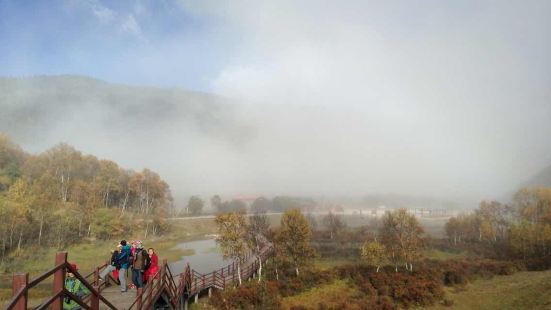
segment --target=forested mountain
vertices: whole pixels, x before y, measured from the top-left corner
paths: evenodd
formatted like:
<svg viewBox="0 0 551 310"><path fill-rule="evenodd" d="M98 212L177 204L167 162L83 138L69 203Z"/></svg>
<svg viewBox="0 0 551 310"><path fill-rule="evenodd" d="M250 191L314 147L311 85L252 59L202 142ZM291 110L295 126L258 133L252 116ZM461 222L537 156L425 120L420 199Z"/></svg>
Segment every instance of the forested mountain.
<svg viewBox="0 0 551 310"><path fill-rule="evenodd" d="M172 206L172 199L169 186L158 174L148 169L137 172L121 168L113 161L99 159L92 155L86 155L66 144L59 144L37 155L28 154L8 139L6 135L0 134L0 217L2 221L0 228L0 254L2 258L9 252L31 245L44 245L60 247L86 237L105 239L113 237L126 236L133 232L142 232L146 235L151 234L160 234L168 228L165 219Z"/></svg>
<svg viewBox="0 0 551 310"><path fill-rule="evenodd" d="M184 201L190 190L190 186L206 188L212 187L198 181L204 178L206 168L211 167L208 175L214 178L215 172L233 164L222 161L251 139L252 131L248 122L239 119L240 115L236 104L223 98L203 93L175 89L134 86L110 83L86 77L85 76L41 76L25 78L0 78L0 132L5 133L15 142L31 153L41 152L61 142L69 144L87 153L92 153L99 157L111 159L129 168L136 169L147 166L162 174L172 186L178 202ZM210 160L208 166L196 164L200 160L204 160L207 151L218 159ZM234 178L233 172L227 172L228 178ZM222 178L218 172L217 179Z"/></svg>
<svg viewBox="0 0 551 310"><path fill-rule="evenodd" d="M178 89L161 89L150 87L142 87L113 84L86 77L65 75L67 76L41 76L29 78L0 78L0 131L7 133L16 141L36 141L38 132L43 138L53 132L74 128L90 126L89 130L93 131L100 126L103 132L109 132L126 139L130 134L142 133L144 129L176 130L185 127L220 137L231 135L235 128L231 118L231 110L228 105L224 105L219 97L197 92L186 91Z"/></svg>

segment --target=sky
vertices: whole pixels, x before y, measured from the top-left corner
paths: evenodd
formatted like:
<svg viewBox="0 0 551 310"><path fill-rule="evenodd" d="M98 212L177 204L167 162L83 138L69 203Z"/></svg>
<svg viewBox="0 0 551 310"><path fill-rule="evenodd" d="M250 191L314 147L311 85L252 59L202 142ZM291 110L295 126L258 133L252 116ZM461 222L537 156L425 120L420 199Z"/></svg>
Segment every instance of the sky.
<svg viewBox="0 0 551 310"><path fill-rule="evenodd" d="M217 1L153 0L131 1L77 0L29 1L0 0L0 76L20 77L34 75L78 74L118 83L194 90L220 95L243 104L242 118L258 127L260 136L245 154L233 151L222 160L233 167L255 162L234 188L242 184L249 192L267 171L275 181L266 183L259 192L267 190L312 193L316 191L348 194L368 191L419 193L442 192L451 194L490 198L514 190L517 185L551 163L551 18L551 1L436 1ZM233 170L220 173L227 176L213 183L223 187L232 181ZM269 110L277 122L265 122ZM281 112L288 105L290 113ZM263 155L264 161L253 161Z"/></svg>

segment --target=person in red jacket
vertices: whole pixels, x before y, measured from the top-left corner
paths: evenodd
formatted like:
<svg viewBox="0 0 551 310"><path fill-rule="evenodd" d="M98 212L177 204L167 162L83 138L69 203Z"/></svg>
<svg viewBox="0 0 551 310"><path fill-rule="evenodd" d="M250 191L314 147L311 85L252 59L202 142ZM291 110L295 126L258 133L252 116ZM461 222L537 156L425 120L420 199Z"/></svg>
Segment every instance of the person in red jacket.
<svg viewBox="0 0 551 310"><path fill-rule="evenodd" d="M146 282L154 278L157 274L159 270L158 261L158 257L155 252L153 248L149 248L148 251L149 256L151 261L149 268L145 271L144 275L144 279Z"/></svg>

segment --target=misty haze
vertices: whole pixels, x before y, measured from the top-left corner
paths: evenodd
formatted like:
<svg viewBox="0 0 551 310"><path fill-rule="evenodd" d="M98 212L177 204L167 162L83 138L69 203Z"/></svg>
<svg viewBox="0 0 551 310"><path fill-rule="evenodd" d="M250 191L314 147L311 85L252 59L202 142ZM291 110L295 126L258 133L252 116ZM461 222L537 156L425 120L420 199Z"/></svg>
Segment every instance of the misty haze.
<svg viewBox="0 0 551 310"><path fill-rule="evenodd" d="M537 299L518 287L508 303L472 303L470 292L501 286L499 281L551 283L551 53L551 2L542 0L497 2L482 1L403 3L384 1L321 1L55 0L47 3L0 0L0 214L7 224L0 228L1 249L0 274L0 305L10 310L24 298L11 292L12 272L30 272L31 279L48 270L55 252L68 252L67 267L75 259L86 273L107 259L116 241L141 239L170 262L158 270L171 270L184 295L174 296L161 285L143 290L159 296L143 307L179 309L193 300L203 309L341 309L429 307L543 309L551 304L551 285L537 285ZM116 275L99 285L99 273L88 279L118 308L129 308L136 297L121 297L113 287L127 288ZM386 295L376 285L399 286L396 272L412 278L401 289L422 289L421 297ZM188 262L214 283L191 286L185 283ZM37 307L52 284L44 284L24 302ZM241 301L244 290L277 297ZM74 299L71 306L53 303L53 308L81 307ZM129 269L129 290L135 268L133 261ZM243 284L247 278L258 279L258 285ZM331 291L349 302L330 299ZM487 274L496 275L496 279L480 281ZM38 256L49 264L34 264ZM465 292L451 291L455 287L467 288ZM499 296L512 296L505 288Z"/></svg>

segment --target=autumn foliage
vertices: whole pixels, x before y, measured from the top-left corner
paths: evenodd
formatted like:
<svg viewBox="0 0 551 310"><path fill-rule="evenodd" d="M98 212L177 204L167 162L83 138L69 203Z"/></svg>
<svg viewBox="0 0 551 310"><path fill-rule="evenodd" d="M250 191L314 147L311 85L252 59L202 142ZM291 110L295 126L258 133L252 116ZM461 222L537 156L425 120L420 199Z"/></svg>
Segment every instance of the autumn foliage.
<svg viewBox="0 0 551 310"><path fill-rule="evenodd" d="M0 255L4 256L14 251L30 246L53 246L59 248L85 238L107 239L126 235L138 230L146 235L158 235L170 228L166 220L172 200L168 184L162 180L158 174L148 169L139 172L123 169L114 162L83 154L69 145L60 144L37 155L28 154L0 133L0 217L3 222L0 226Z"/></svg>
<svg viewBox="0 0 551 310"><path fill-rule="evenodd" d="M537 188L535 189L521 189L515 195L511 206L494 201L490 202L483 201L474 213L451 218L446 224L446 232L449 240L452 245L459 248L465 248L488 257L514 259L520 259L529 267L539 269L548 268L551 263L547 263L551 257L551 188Z"/></svg>

